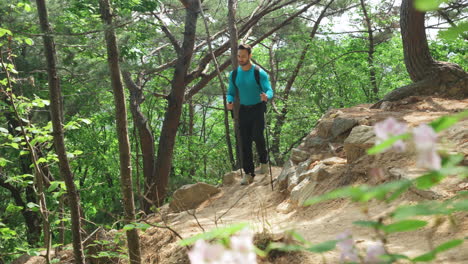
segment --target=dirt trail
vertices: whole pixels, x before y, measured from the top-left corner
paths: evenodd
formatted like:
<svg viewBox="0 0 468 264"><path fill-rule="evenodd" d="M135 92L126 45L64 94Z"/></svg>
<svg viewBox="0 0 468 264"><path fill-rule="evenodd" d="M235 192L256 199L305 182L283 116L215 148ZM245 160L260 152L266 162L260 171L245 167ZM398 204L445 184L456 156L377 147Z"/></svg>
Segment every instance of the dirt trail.
<svg viewBox="0 0 468 264"><path fill-rule="evenodd" d="M222 192L200 206L196 211L196 218L186 212L170 215L170 225L185 238L202 232L199 224L207 231L216 227L215 222L220 227L235 223L248 222L257 233L265 230L272 233L279 233L293 229L310 242L317 243L335 239L337 234L347 230L351 231L354 239L358 245L364 247L371 241L375 241L375 234L369 229L352 225L353 221L362 220L368 220L364 214L361 206L342 199L328 202L304 208L298 208L286 214L277 212L276 207L286 198L277 192L271 192L270 180L259 174L255 179L254 183L248 186L239 186L240 178L231 186L222 187ZM389 236L388 246L390 251L414 257L430 251L426 237L431 233L429 227L418 231L399 233ZM455 238L462 238L468 234L468 214L456 216L458 220L458 228L446 223L442 224L434 233L434 241L436 245ZM336 250L322 255L307 253L278 259L273 263L339 263L339 254ZM440 255L435 263L457 264L468 263L468 242L463 245ZM390 209L386 204L371 203L368 209L371 216L379 216ZM159 257L160 263L184 263L166 257L173 253L174 245L162 249ZM414 202L423 199L417 195L409 193L391 205ZM157 263L150 260L158 258L150 248L143 249L147 263ZM280 174L281 168L273 168L274 178ZM265 261L261 263L271 263Z"/></svg>

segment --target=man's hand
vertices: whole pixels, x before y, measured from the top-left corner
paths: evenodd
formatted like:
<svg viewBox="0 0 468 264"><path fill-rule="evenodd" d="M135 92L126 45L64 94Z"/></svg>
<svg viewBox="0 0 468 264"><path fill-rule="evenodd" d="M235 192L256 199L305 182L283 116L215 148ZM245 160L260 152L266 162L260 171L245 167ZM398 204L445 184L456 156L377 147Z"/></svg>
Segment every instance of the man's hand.
<svg viewBox="0 0 468 264"><path fill-rule="evenodd" d="M264 93L262 93L260 94L261 98L262 103L263 102L267 102L268 100L268 98L266 94Z"/></svg>
<svg viewBox="0 0 468 264"><path fill-rule="evenodd" d="M227 109L228 111L233 110L233 108L234 104L231 102L227 104Z"/></svg>

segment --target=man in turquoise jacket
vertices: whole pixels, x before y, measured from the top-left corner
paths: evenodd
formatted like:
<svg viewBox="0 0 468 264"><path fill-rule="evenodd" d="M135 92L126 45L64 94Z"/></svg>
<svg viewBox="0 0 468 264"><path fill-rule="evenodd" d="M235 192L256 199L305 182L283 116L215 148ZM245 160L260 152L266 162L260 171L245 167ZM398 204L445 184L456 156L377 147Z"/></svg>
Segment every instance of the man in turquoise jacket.
<svg viewBox="0 0 468 264"><path fill-rule="evenodd" d="M255 142L261 165L260 169L260 173L265 174L268 172L268 155L265 142L264 131L265 127L264 112L266 108L266 102L272 99L273 93L269 79L268 74L258 66L251 64L252 50L249 45L243 44L238 47L238 60L239 66L235 71L231 72L229 79L229 87L227 97L228 104L227 109L232 111L235 95L239 92L240 103L239 118L239 125L241 141L243 167L245 174L240 184L244 185L252 183L255 173L252 151L252 143Z"/></svg>

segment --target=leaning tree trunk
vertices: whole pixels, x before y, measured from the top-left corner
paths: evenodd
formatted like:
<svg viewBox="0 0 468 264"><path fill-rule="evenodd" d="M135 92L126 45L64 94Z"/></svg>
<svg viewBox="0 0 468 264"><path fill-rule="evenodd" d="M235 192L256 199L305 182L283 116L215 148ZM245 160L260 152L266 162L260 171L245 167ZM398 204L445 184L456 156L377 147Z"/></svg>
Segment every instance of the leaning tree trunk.
<svg viewBox="0 0 468 264"><path fill-rule="evenodd" d="M67 190L71 214L71 225L75 263L85 263L81 235L81 226L80 203L78 192L74 183L73 178L66 152L63 129L63 112L62 97L60 82L57 73L57 62L55 49L55 45L51 29L48 21L48 17L45 0L37 0L37 6L41 29L43 33L44 47L47 64L49 90L50 96L50 108L53 130L54 145L58 156L60 173L64 179Z"/></svg>
<svg viewBox="0 0 468 264"><path fill-rule="evenodd" d="M129 224L135 221L134 197L132 187L132 180L131 157L127 123L127 113L125 103L125 96L122 81L120 74L119 55L115 33L113 28L112 15L109 0L99 0L102 18L106 25L105 36L107 47L108 62L111 76L111 80L116 108L116 122L119 146L120 161L121 188L123 196L123 203L125 214L125 223ZM137 264L141 263L141 258L139 238L137 229L131 229L126 231L128 246L129 256L131 264Z"/></svg>
<svg viewBox="0 0 468 264"><path fill-rule="evenodd" d="M451 63L436 61L431 57L425 31L424 21L425 13L415 9L413 4L415 0L403 0L401 5L400 14L400 23L404 52L404 59L407 70L411 79L414 83L397 89L386 95L383 100L388 101L395 101L413 95L436 95L444 97L450 97L463 98L468 96L468 75L462 68L455 64Z"/></svg>
<svg viewBox="0 0 468 264"><path fill-rule="evenodd" d="M143 206L142 210L147 214L151 213L151 208L153 205L151 200L147 199L147 195L155 183L154 177L155 173L155 158L154 137L147 118L143 113L140 106L144 100L143 92L142 88L133 81L131 77L131 73L128 71L123 71L122 76L123 74L124 81L130 93L130 109L132 113L134 124L137 128L139 137L143 163L143 172L145 184L143 199Z"/></svg>
<svg viewBox="0 0 468 264"><path fill-rule="evenodd" d="M184 38L181 52L179 53L171 86L172 86L170 94L168 97L168 104L160 136L156 164L156 188L152 188L148 194L148 198L158 205L162 205L167 192L167 188L172 164L172 160L177 132L181 115L186 85L187 72L191 61L194 50L196 28L196 24L199 11L199 7L198 0L181 0L186 9L185 25L184 34Z"/></svg>

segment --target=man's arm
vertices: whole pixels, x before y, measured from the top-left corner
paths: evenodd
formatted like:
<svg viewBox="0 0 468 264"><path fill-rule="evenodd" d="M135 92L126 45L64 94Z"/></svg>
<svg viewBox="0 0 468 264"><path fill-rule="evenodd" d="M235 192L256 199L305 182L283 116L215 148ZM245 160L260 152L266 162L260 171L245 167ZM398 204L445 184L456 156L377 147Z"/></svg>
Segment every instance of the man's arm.
<svg viewBox="0 0 468 264"><path fill-rule="evenodd" d="M227 97L227 110L233 110L233 103L235 98L236 92L236 90L233 83L232 82L232 72L231 72L228 79L229 84L228 88Z"/></svg>
<svg viewBox="0 0 468 264"><path fill-rule="evenodd" d="M261 86L263 91L266 95L268 99L269 100L271 100L273 98L274 94L273 90L272 90L268 75L264 70L260 70L260 78Z"/></svg>
<svg viewBox="0 0 468 264"><path fill-rule="evenodd" d="M234 102L236 94L236 90L232 81L232 72L231 72L228 79L229 83L227 95L227 102L230 103Z"/></svg>

